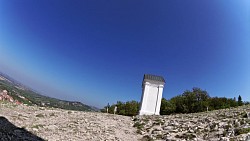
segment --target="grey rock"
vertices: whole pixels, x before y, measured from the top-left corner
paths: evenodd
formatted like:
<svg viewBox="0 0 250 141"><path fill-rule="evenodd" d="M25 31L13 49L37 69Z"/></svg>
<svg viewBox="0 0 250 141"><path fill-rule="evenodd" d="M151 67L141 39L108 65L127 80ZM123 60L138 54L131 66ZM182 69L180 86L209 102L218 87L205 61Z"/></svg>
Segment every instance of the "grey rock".
<svg viewBox="0 0 250 141"><path fill-rule="evenodd" d="M221 136L220 141L229 141L231 140L227 137L222 137Z"/></svg>
<svg viewBox="0 0 250 141"><path fill-rule="evenodd" d="M235 127L239 127L240 126L240 122L236 121L235 123Z"/></svg>
<svg viewBox="0 0 250 141"><path fill-rule="evenodd" d="M189 132L190 133L194 133L194 130L190 129Z"/></svg>
<svg viewBox="0 0 250 141"><path fill-rule="evenodd" d="M164 129L162 130L173 130L173 126L166 126L162 128Z"/></svg>
<svg viewBox="0 0 250 141"><path fill-rule="evenodd" d="M154 134L160 134L158 135L162 134L162 131L159 131L155 130L151 132Z"/></svg>

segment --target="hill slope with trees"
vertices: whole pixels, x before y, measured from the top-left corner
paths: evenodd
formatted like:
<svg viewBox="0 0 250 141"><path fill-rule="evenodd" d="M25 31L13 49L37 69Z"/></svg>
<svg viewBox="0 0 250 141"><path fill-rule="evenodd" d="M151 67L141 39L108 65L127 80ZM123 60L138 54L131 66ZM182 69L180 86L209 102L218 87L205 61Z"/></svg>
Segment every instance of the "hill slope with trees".
<svg viewBox="0 0 250 141"><path fill-rule="evenodd" d="M98 110L94 107L89 106L84 104L80 102L74 101L69 101L57 99L42 95L27 87L23 85L7 75L2 73L0 73L0 92L4 91L2 90L7 90L9 95L15 100L27 105L36 105L46 107L51 107L65 109L69 110L86 111L96 111Z"/></svg>

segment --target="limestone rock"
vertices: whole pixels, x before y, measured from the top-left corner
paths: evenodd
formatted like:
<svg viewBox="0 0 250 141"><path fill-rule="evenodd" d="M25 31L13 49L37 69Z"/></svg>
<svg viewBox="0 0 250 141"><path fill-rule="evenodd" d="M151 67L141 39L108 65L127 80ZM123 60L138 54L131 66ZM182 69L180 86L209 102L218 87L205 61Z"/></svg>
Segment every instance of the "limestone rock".
<svg viewBox="0 0 250 141"><path fill-rule="evenodd" d="M130 126L134 124L130 117L116 115L96 112L91 112L71 111L59 109L33 106L17 105L0 103L1 110L0 115L0 130L0 140L3 141L27 140L28 141L38 141L43 140L54 141L58 140L63 141L75 140L73 141L88 140L98 141L100 140L105 141L103 140L128 141L135 141L142 137L136 133L136 129Z"/></svg>
<svg viewBox="0 0 250 141"><path fill-rule="evenodd" d="M172 140L187 141L191 140L196 141L203 141L208 140L213 141L244 140L250 140L250 133L246 133L250 130L250 122L249 117L250 109L250 105L234 108L216 111L211 111L203 113L181 114L158 116L137 116L132 118L124 116L103 113L89 112L71 111L53 108L43 108L35 106L15 105L0 103L1 110L0 115L3 118L0 121L0 136L2 141L17 140L42 140L42 139L50 141L58 140L62 141L75 140L92 140L96 141L103 140L127 141L146 140ZM13 126L7 126L7 123L11 124ZM245 113L247 113L247 118Z"/></svg>
<svg viewBox="0 0 250 141"><path fill-rule="evenodd" d="M220 110L215 111L211 111L204 113L180 114L173 115L159 116L139 116L137 122L144 123L144 127L140 129L146 136L152 137L152 139L163 140L178 140L182 141L186 140L187 141L191 140L195 141L203 141L207 140L214 141L246 140L250 140L250 133L244 133L250 129L250 120L242 117L246 111L249 112L250 110L250 105L242 106L242 107ZM157 121L161 121L163 126L155 125L153 121ZM243 132L239 132L235 133L235 129L243 129L241 128L247 129ZM161 126L162 130L159 129ZM161 137L162 139L156 138Z"/></svg>

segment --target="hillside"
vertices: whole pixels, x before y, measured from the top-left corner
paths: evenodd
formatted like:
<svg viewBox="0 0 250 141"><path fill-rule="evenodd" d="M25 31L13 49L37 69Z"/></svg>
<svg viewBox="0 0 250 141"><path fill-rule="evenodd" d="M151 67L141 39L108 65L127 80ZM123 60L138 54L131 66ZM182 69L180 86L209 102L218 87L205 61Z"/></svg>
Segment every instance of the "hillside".
<svg viewBox="0 0 250 141"><path fill-rule="evenodd" d="M90 140L97 141L101 140L126 141L134 141L138 140L145 141L150 141L154 140L163 141L182 141L186 140L197 141L204 141L208 140L215 141L243 141L250 140L250 105L245 106L241 106L237 108L190 114L181 114L161 116L137 116L133 119L130 117L103 113L93 112L74 111L45 107L18 105L11 103L6 103L0 102L0 125L1 123L0 134L2 140L44 140L53 141L58 140L62 141L75 140Z"/></svg>
<svg viewBox="0 0 250 141"><path fill-rule="evenodd" d="M137 129L137 133L144 136L142 137L146 140L183 140L204 141L208 140L213 141L250 141L250 105L244 105L236 108L217 110L206 112L186 114L178 114L166 116L138 116L134 119L135 123L134 125Z"/></svg>
<svg viewBox="0 0 250 141"><path fill-rule="evenodd" d="M59 108L71 110L86 111L95 111L98 110L94 107L89 106L82 103L81 102L73 101L60 100L55 98L53 98L46 96L40 94L18 82L12 78L7 75L0 73L0 92L4 91L2 90L7 90L9 95L15 100L24 104L31 105L35 105L42 106Z"/></svg>
<svg viewBox="0 0 250 141"><path fill-rule="evenodd" d="M104 140L113 141L132 141L137 140L141 137L136 134L136 130L133 126L133 122L130 117L123 116L117 115L107 114L96 112L89 112L66 110L53 108L33 106L17 105L10 103L0 103L0 108L1 110L0 115L0 136L2 137L0 140L25 140L23 139L35 141L37 140L60 141L70 141L68 140L81 141L85 140L98 141ZM10 128L10 127L5 127L1 122L4 121L4 123L8 123L7 126L11 124L11 130L5 130Z"/></svg>

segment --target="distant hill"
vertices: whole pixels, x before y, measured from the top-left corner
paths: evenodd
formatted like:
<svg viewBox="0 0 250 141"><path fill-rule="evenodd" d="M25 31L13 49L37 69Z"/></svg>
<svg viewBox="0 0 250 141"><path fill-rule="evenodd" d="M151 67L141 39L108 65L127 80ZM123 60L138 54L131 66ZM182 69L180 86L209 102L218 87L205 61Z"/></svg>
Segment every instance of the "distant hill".
<svg viewBox="0 0 250 141"><path fill-rule="evenodd" d="M100 110L94 107L90 106L77 101L69 101L57 99L42 95L28 87L17 81L9 76L5 74L0 72L0 92L3 90L7 90L9 95L12 97L16 100L24 104L31 105L36 105L46 107L51 107L65 109L69 110L86 111L96 111Z"/></svg>

